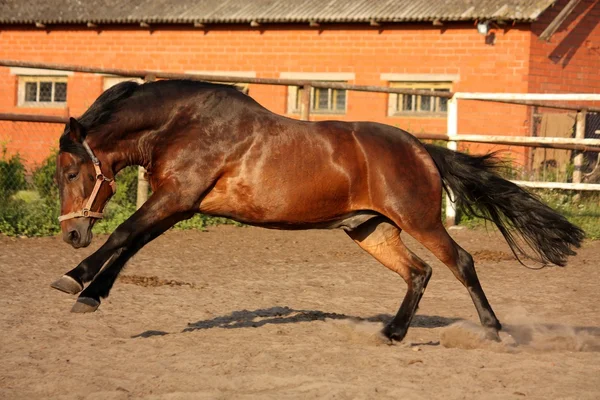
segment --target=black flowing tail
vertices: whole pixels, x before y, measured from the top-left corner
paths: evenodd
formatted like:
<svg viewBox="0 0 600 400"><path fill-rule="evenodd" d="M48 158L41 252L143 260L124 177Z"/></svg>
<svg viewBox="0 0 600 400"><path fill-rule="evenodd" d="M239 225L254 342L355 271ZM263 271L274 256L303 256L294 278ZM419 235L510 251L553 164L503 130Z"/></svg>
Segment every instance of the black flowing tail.
<svg viewBox="0 0 600 400"><path fill-rule="evenodd" d="M481 156L473 156L432 145L425 144L426 149L433 159L439 171L446 189L450 189L458 208L467 215L483 218L493 222L504 236L516 257L520 262L519 254L544 264L552 263L561 266L565 266L567 256L575 255L573 248L578 248L585 236L584 231L544 204L533 195L514 184L504 179L496 172L502 163L494 157L494 153ZM527 254L516 239L520 236L536 254L533 258Z"/></svg>

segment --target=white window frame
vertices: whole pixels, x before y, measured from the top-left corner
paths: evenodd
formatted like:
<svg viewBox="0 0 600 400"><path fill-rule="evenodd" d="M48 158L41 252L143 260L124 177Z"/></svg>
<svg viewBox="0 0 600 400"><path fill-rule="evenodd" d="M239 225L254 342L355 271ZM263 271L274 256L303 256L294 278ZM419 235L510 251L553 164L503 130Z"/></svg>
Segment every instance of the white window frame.
<svg viewBox="0 0 600 400"><path fill-rule="evenodd" d="M348 92L347 90L324 88L319 88L311 87L311 97L310 112L311 114L334 115L343 115L347 113ZM302 88L295 86L290 86L288 89L288 114L300 114L301 94ZM329 108L325 109L316 108L317 98L316 91L327 91L328 103ZM342 110L335 107L337 99L336 98L339 91L345 92L345 100L344 109Z"/></svg>
<svg viewBox="0 0 600 400"><path fill-rule="evenodd" d="M62 108L67 106L67 98L63 101L54 101L56 83L64 83L67 85L66 96L68 96L68 80L67 76L30 76L18 75L18 98L17 105L20 107L53 108ZM39 95L40 87L42 82L48 82L52 83L51 101L45 102L39 101ZM26 101L26 83L37 82L37 101Z"/></svg>
<svg viewBox="0 0 600 400"><path fill-rule="evenodd" d="M388 82L389 86L408 89L425 90L435 91L435 89L440 89L446 91L452 91L453 84L459 80L459 76L450 74L382 74L381 79ZM439 111L441 99L440 97L432 97L432 103L429 111L424 111L420 109L422 96L418 95L412 95L412 110L404 110L402 105L403 95L400 94L390 93L388 97L388 117L415 117L438 118L447 118L447 109L444 111Z"/></svg>
<svg viewBox="0 0 600 400"><path fill-rule="evenodd" d="M280 74L280 79L288 79L314 81L339 82L344 83L355 80L355 73L296 73L290 72ZM349 97L349 91L345 90L345 105L343 110L330 109L324 110L315 108L316 97L315 94L316 90L327 90L328 100L328 104L335 104L333 100L338 89L324 89L311 87L311 96L310 113L322 115L344 115L347 113ZM299 96L301 88L297 86L288 86L287 114L300 114L300 100Z"/></svg>

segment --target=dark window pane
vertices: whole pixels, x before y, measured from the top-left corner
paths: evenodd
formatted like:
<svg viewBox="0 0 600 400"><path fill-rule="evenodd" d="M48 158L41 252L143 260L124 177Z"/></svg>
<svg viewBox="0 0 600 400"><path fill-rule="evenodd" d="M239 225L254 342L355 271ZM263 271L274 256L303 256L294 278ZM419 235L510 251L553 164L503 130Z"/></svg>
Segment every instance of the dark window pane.
<svg viewBox="0 0 600 400"><path fill-rule="evenodd" d="M57 102L66 102L67 92L67 83L64 83L58 82L56 83L55 84L55 88L54 101Z"/></svg>
<svg viewBox="0 0 600 400"><path fill-rule="evenodd" d="M315 91L316 100L315 104L315 108L318 110L328 110L329 106L329 102L328 95L329 94L328 89L316 88Z"/></svg>
<svg viewBox="0 0 600 400"><path fill-rule="evenodd" d="M443 112L447 112L448 99L446 98L439 98L439 109L436 111Z"/></svg>
<svg viewBox="0 0 600 400"><path fill-rule="evenodd" d="M42 102L48 102L52 101L52 82L40 82L40 88L39 101Z"/></svg>
<svg viewBox="0 0 600 400"><path fill-rule="evenodd" d="M402 103L402 111L412 111L413 109L413 95L409 95L403 94L405 95L402 95L403 102Z"/></svg>
<svg viewBox="0 0 600 400"><path fill-rule="evenodd" d="M424 111L427 112L431 111L431 105L432 97L430 96L421 96L420 111Z"/></svg>
<svg viewBox="0 0 600 400"><path fill-rule="evenodd" d="M438 101L440 102L438 103L439 107L433 111L440 112L447 112L447 108L448 100L447 98L442 98L440 97ZM435 91L442 92L448 92L451 90L447 89L435 89Z"/></svg>
<svg viewBox="0 0 600 400"><path fill-rule="evenodd" d="M340 111L344 111L346 106L346 91L344 90L335 90L334 93L336 100L336 110Z"/></svg>
<svg viewBox="0 0 600 400"><path fill-rule="evenodd" d="M25 85L25 101L28 102L33 102L37 101L37 82L26 82Z"/></svg>

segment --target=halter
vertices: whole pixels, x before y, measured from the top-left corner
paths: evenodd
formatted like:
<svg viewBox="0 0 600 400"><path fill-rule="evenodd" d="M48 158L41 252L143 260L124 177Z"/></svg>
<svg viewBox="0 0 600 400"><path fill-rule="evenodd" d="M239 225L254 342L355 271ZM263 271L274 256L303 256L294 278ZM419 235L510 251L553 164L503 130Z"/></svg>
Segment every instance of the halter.
<svg viewBox="0 0 600 400"><path fill-rule="evenodd" d="M103 216L102 212L94 212L90 210L100 189L103 182L108 182L111 187L113 194L116 193L116 182L112 179L108 178L101 173L100 162L95 156L88 144L83 140L83 146L92 160L96 174L96 180L94 188L84 208L80 211L72 212L58 217L59 222L74 218L82 218L80 217L101 219Z"/></svg>

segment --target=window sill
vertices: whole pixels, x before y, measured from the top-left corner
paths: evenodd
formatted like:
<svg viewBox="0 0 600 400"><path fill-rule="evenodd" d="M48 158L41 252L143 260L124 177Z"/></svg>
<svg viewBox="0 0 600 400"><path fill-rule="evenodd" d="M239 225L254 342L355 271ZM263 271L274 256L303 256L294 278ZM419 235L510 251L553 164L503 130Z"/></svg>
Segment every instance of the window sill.
<svg viewBox="0 0 600 400"><path fill-rule="evenodd" d="M22 108L50 109L55 108L66 108L67 106L67 102L25 102L23 103L17 104L17 107Z"/></svg>

